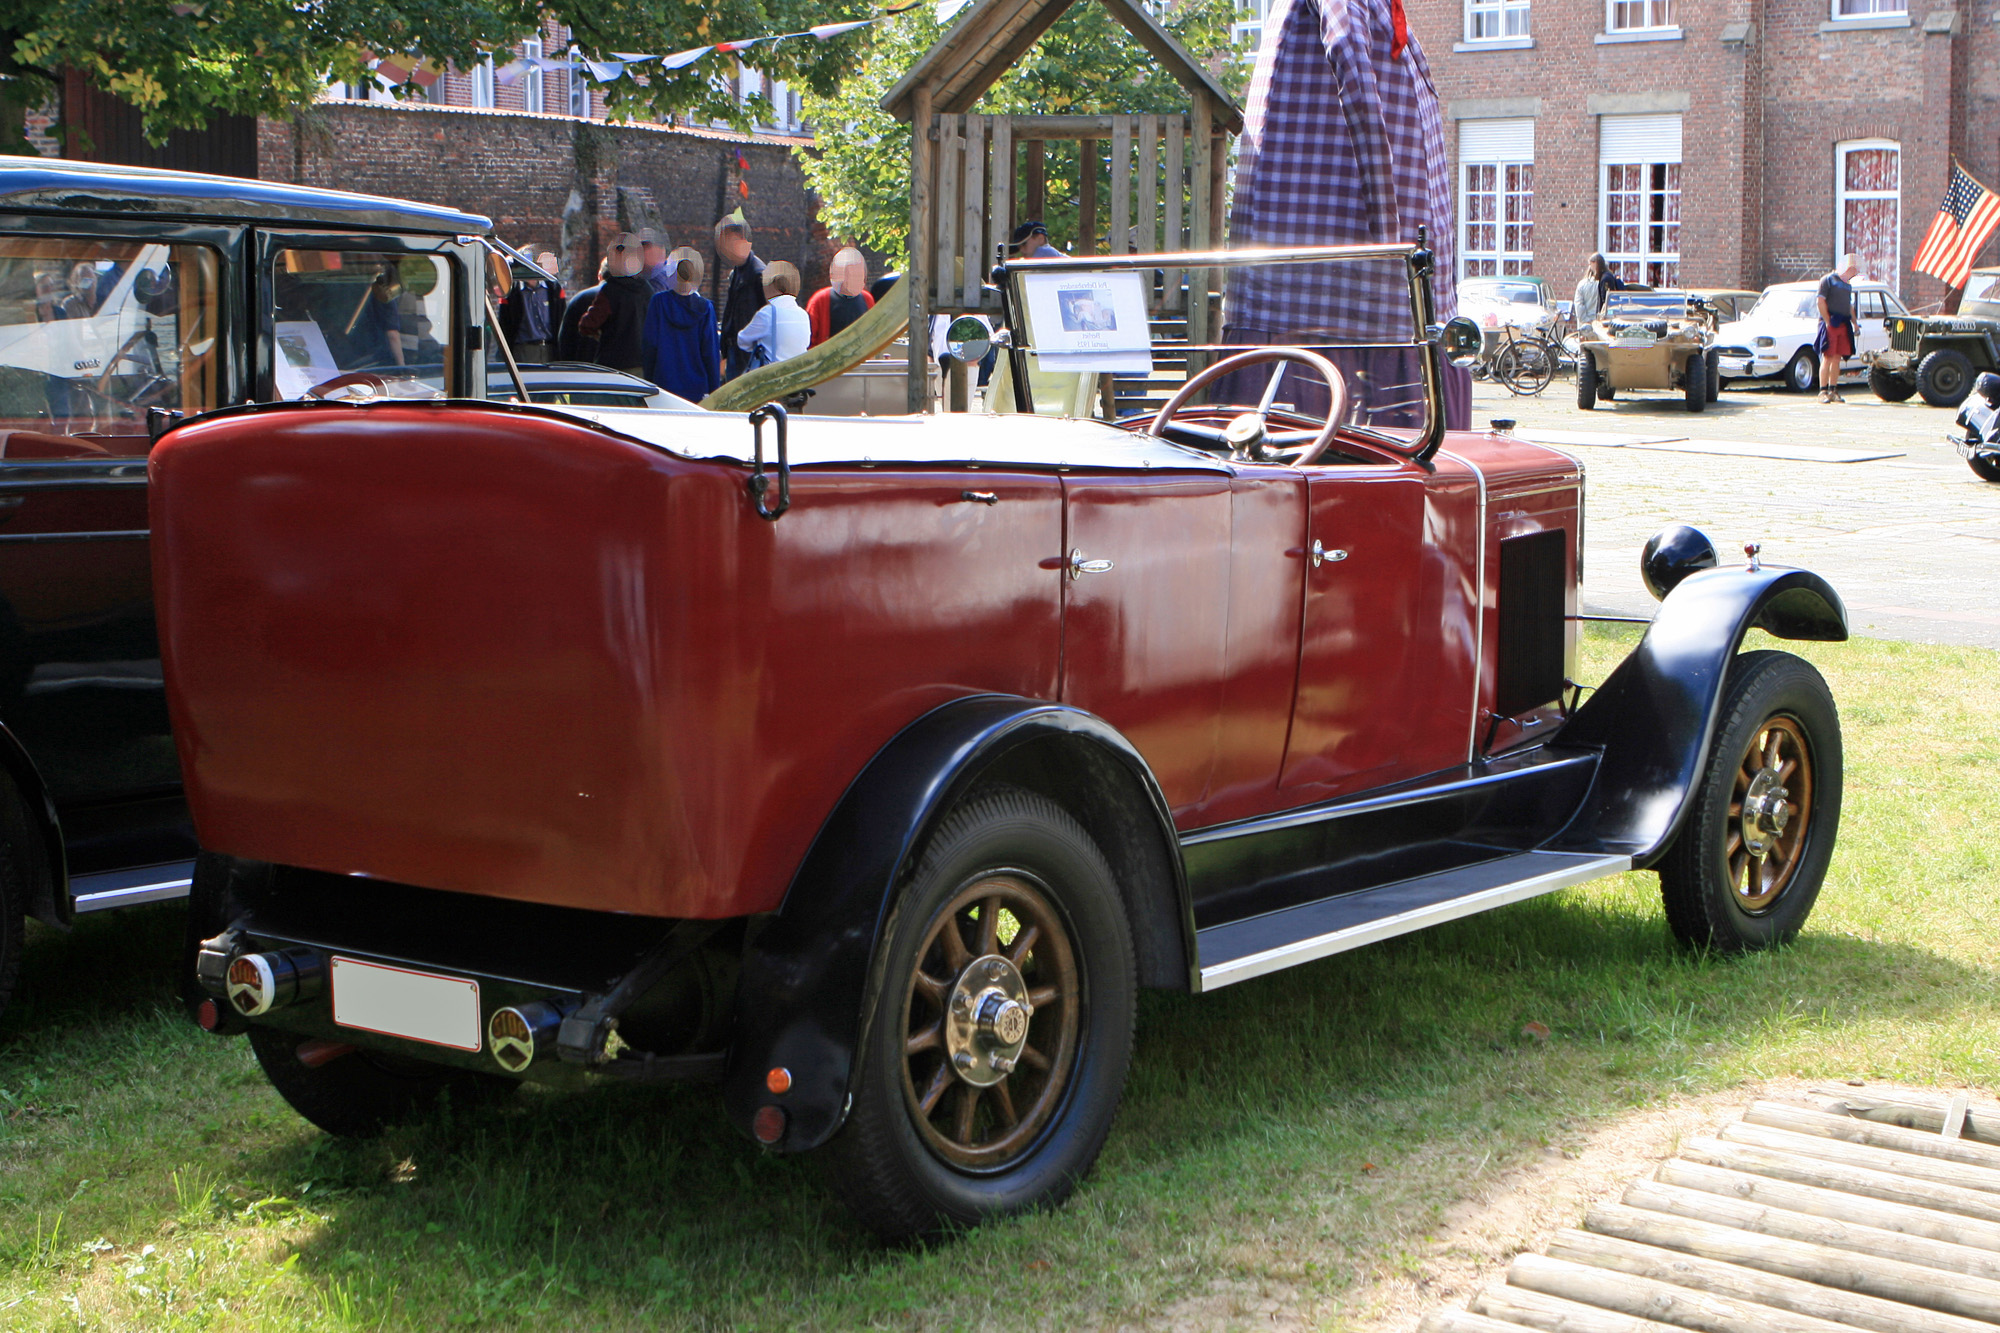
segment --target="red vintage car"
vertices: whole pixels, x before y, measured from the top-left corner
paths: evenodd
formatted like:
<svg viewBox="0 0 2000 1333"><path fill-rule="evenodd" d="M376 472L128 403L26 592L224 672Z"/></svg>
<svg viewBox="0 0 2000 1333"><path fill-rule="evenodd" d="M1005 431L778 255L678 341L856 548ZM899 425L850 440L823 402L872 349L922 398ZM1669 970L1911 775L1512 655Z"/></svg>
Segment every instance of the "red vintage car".
<svg viewBox="0 0 2000 1333"><path fill-rule="evenodd" d="M1664 602L1641 646L1589 697L1573 680L1584 475L1574 458L1505 433L1443 429L1445 360L1477 350L1477 328L1431 322L1428 252L1400 247L1021 262L1003 273L1013 336L994 406L1093 401L1064 380L1138 357L1111 328L1137 308L1193 302L1188 379L1159 411L1118 423L1020 413L873 419L663 414L461 402L276 404L225 411L174 428L150 455L158 605L172 718L201 845L190 950L204 1027L243 1032L280 1093L327 1131L364 1134L436 1097L538 1079L719 1080L727 1115L772 1151L820 1151L859 1218L891 1238L928 1233L1063 1198L1108 1134L1129 1061L1139 987L1206 991L1636 866L1657 866L1675 935L1726 952L1789 940L1811 910L1836 836L1842 767L1835 705L1815 669L1787 653L1738 651L1747 629L1828 641L1847 635L1839 596L1806 570L1715 566L1713 547L1686 530L1647 553ZM1400 284L1410 303L1389 329L1250 332L1230 323L1251 280L1306 265Z"/></svg>

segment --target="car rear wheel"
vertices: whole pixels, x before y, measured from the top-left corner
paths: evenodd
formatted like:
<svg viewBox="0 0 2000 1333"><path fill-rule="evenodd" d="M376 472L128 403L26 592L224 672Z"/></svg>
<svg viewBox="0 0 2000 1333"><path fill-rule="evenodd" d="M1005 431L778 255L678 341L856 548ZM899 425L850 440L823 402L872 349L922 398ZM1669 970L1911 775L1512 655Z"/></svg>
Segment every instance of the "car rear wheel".
<svg viewBox="0 0 2000 1333"><path fill-rule="evenodd" d="M1688 412L1701 412L1709 400L1708 383L1708 368L1701 353L1697 352L1689 357L1684 370L1684 388L1686 408Z"/></svg>
<svg viewBox="0 0 2000 1333"><path fill-rule="evenodd" d="M878 961L881 981L857 1064L849 1118L826 1150L825 1163L836 1190L864 1224L889 1241L902 1241L1058 1203L1090 1168L1106 1139L1122 1090L1133 1044L1137 975L1130 932L1109 865L1080 825L1046 797L1005 787L975 798L949 815L932 838L890 921Z"/></svg>
<svg viewBox="0 0 2000 1333"><path fill-rule="evenodd" d="M1789 942L1800 930L1820 890L1837 834L1842 790L1841 736L1835 704L1823 679L1809 663L1788 653L1763 651L1737 655L1725 683L1717 737L1683 827L1658 867L1668 925L1684 946L1733 954Z"/></svg>
<svg viewBox="0 0 2000 1333"><path fill-rule="evenodd" d="M296 1034L258 1025L247 1033L254 1055L276 1091L301 1116L330 1135L355 1138L371 1137L391 1126L418 1117L448 1095L459 1101L482 1102L511 1093L518 1085L512 1080L303 1038Z"/></svg>
<svg viewBox="0 0 2000 1333"><path fill-rule="evenodd" d="M15 783L5 774L0 772L0 1013L4 1013L18 980L27 914L34 902L45 897L51 872L44 842Z"/></svg>
<svg viewBox="0 0 2000 1333"><path fill-rule="evenodd" d="M1712 349L1706 354L1707 386L1707 396L1710 402L1719 400L1723 384L1719 364L1719 352Z"/></svg>
<svg viewBox="0 0 2000 1333"><path fill-rule="evenodd" d="M1578 357L1577 402L1579 409L1592 411L1599 395L1599 378L1593 356L1586 350L1581 350Z"/></svg>
<svg viewBox="0 0 2000 1333"><path fill-rule="evenodd" d="M1951 408L1959 406L1970 391L1973 379L1973 368L1970 359L1963 353L1951 348L1940 348L1925 355L1919 363L1916 376L1916 389L1930 406Z"/></svg>
<svg viewBox="0 0 2000 1333"><path fill-rule="evenodd" d="M1819 368L1817 356L1811 347L1802 347L1787 364L1782 377L1787 388L1794 392L1803 393L1812 391L1818 386Z"/></svg>
<svg viewBox="0 0 2000 1333"><path fill-rule="evenodd" d="M1971 470L1982 480L1991 483L2000 483L2000 457L1990 454L1976 454L1967 460ZM4 991L0 991L0 1003L4 1003Z"/></svg>
<svg viewBox="0 0 2000 1333"><path fill-rule="evenodd" d="M1868 373L1868 385L1879 399L1889 402L1903 402L1915 395L1918 387L1912 379L1879 367L1871 367Z"/></svg>

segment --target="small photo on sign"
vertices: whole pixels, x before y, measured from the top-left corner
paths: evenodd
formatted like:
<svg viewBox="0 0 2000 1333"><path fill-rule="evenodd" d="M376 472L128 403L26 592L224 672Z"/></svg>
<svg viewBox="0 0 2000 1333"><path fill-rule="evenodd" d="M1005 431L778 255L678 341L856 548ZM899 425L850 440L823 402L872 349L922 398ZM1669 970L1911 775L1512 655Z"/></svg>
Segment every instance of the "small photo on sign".
<svg viewBox="0 0 2000 1333"><path fill-rule="evenodd" d="M1099 288L1058 291L1058 298L1062 327L1066 332L1093 331L1115 331L1118 327L1115 311L1101 299L1104 294Z"/></svg>

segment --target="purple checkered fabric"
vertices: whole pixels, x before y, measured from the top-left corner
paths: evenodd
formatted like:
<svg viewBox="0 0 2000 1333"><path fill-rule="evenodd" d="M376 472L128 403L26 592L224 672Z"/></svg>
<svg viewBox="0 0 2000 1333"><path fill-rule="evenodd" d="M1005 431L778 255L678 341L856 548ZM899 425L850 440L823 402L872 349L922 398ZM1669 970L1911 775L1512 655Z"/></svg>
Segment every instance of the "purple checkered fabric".
<svg viewBox="0 0 2000 1333"><path fill-rule="evenodd" d="M1436 294L1439 318L1455 314L1453 199L1439 103L1425 57L1412 34L1400 56L1393 54L1392 0L1275 0L1250 90L1246 129L1241 137L1229 236L1232 247L1412 242L1423 225L1437 259ZM1413 335L1408 290L1400 265L1368 264L1237 270L1230 275L1224 319L1228 326L1277 332L1321 330L1343 341L1407 340Z"/></svg>

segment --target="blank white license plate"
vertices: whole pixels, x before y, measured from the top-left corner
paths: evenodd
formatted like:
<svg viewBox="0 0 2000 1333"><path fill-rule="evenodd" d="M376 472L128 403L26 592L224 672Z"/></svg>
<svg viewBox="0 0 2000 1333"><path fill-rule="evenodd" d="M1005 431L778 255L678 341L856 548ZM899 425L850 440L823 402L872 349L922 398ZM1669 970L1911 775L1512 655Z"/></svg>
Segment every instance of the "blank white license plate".
<svg viewBox="0 0 2000 1333"><path fill-rule="evenodd" d="M421 972L334 956L331 979L334 1021L340 1026L473 1052L482 1049L479 984L471 979Z"/></svg>

